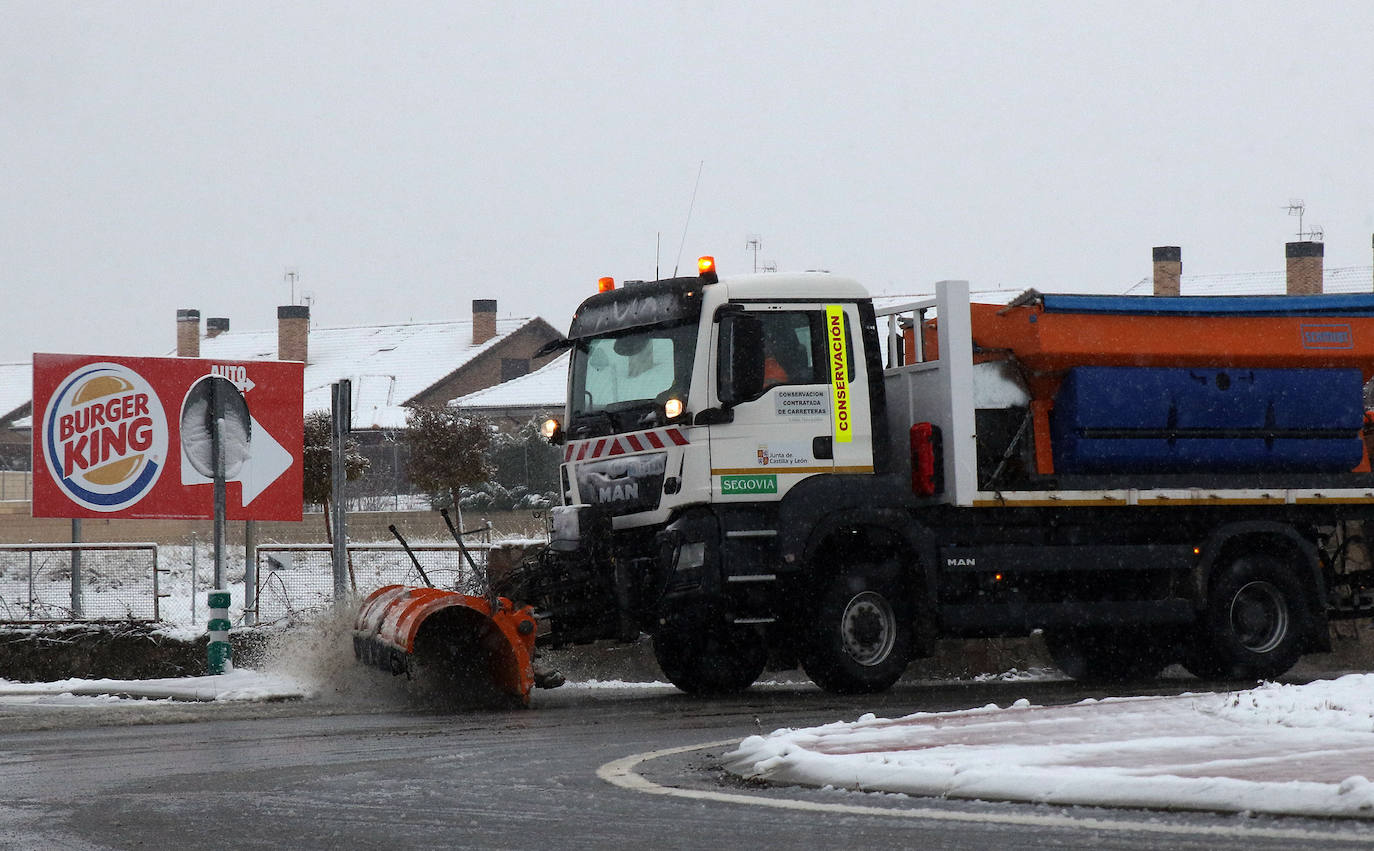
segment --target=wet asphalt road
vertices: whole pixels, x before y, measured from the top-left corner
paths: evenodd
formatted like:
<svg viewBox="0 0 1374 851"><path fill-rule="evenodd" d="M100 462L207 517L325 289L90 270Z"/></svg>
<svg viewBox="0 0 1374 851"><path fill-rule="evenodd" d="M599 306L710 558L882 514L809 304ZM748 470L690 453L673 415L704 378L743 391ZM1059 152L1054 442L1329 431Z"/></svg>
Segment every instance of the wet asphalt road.
<svg viewBox="0 0 1374 851"><path fill-rule="evenodd" d="M827 790L761 788L733 781L717 769L724 745L650 759L633 765L633 789L611 784L597 774L606 764L633 754L739 738L755 732L855 718L867 710L885 716L1009 703L1023 696L1038 704L1067 703L1108 693L1067 682L903 684L888 695L850 699L825 695L808 686L762 687L733 699L701 700L661 689L565 689L536 693L536 709L520 712L448 714L414 710L386 693L389 683L377 680L374 693L287 704L118 706L107 709L0 706L0 849L211 848L395 849L416 848L1049 848L1239 848L1370 847L1374 829L1365 823L945 801ZM1151 693L1198 690L1202 684L1190 679L1165 684ZM661 794L662 787L697 797Z"/></svg>

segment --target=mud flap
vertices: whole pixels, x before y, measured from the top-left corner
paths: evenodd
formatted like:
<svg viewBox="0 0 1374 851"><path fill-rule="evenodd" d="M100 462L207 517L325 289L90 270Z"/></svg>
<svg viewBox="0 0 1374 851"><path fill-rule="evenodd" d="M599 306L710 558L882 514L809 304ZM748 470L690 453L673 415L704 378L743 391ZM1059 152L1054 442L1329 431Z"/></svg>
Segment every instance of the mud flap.
<svg viewBox="0 0 1374 851"><path fill-rule="evenodd" d="M457 706L528 705L534 681L532 662L537 626L531 607L516 608L508 598L497 598L494 610L489 599L439 589L393 585L376 590L363 601L356 620L353 637L355 655L360 661L397 675L404 673L418 681L431 695Z"/></svg>

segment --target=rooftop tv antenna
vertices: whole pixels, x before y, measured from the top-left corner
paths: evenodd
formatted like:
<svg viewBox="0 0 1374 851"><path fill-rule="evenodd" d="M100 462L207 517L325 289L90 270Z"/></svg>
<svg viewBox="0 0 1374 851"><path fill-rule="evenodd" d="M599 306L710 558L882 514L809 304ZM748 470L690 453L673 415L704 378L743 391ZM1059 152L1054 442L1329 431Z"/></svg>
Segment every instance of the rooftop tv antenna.
<svg viewBox="0 0 1374 851"><path fill-rule="evenodd" d="M1303 218L1305 211L1305 202L1301 199L1290 199L1287 207L1288 215L1299 217L1299 228L1297 235L1299 240L1321 241L1324 235L1322 230L1319 226L1315 226L1310 230L1304 230L1303 223Z"/></svg>
<svg viewBox="0 0 1374 851"><path fill-rule="evenodd" d="M760 271L758 256L762 246L760 235L749 235L746 245L746 250L753 252L753 272L756 273Z"/></svg>
<svg viewBox="0 0 1374 851"><path fill-rule="evenodd" d="M284 279L288 282L290 289L290 304L296 304L295 288L298 281L299 275L298 271L294 268L288 268L284 275Z"/></svg>

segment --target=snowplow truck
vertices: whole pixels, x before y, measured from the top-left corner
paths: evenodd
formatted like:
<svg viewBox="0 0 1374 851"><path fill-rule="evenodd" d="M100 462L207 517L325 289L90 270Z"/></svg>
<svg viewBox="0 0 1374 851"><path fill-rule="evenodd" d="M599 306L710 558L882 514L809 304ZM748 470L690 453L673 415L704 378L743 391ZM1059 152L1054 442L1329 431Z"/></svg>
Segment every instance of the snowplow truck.
<svg viewBox="0 0 1374 851"><path fill-rule="evenodd" d="M562 450L561 504L551 510L552 540L524 591L549 620L554 645L649 635L666 678L688 693L726 693L747 688L766 669L800 666L815 683L834 694L885 691L936 639L1025 636L1040 630L1056 664L1076 679L1152 678L1173 662L1205 678L1273 678L1306 653L1330 650L1330 622L1374 614L1374 581L1364 535L1374 502L1374 481L1364 438L1365 386L1374 375L1374 296L1124 297L1026 293L1011 302L972 303L966 282L941 282L933 297L883 305L857 282L829 274L767 274L720 278L707 257L698 275L616 286L609 278L577 310L563 345L571 350L567 409L544 430Z"/></svg>

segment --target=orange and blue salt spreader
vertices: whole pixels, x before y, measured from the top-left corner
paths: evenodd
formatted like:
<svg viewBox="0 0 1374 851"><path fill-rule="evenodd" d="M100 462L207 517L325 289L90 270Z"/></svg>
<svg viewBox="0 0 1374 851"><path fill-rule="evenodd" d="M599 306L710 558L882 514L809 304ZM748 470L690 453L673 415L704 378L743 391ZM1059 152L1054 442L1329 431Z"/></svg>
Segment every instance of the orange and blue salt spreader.
<svg viewBox="0 0 1374 851"><path fill-rule="evenodd" d="M1374 294L1295 296L1126 296L1041 294L1031 290L1006 305L970 304L975 362L1014 361L1029 390L1037 473L1185 472L1204 468L1212 472L1367 471L1370 464L1360 435L1365 410L1363 386L1374 377ZM922 334L927 349L934 349L934 333Z"/></svg>

